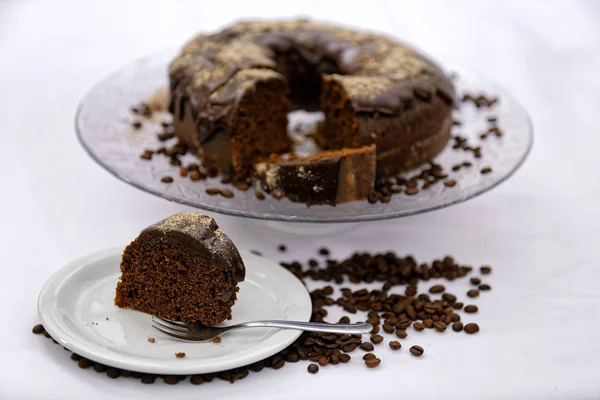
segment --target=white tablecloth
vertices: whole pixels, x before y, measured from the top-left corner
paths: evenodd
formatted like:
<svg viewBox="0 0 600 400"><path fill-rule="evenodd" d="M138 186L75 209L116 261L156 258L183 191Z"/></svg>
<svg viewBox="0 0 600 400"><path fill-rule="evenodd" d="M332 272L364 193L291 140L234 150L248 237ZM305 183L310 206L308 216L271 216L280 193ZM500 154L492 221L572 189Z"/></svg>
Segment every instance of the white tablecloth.
<svg viewBox="0 0 600 400"><path fill-rule="evenodd" d="M0 290L4 326L0 331L0 399L149 398L306 398L310 396L353 399L374 398L455 398L600 399L600 268L596 248L600 234L598 151L600 140L600 3L592 1L373 1L368 2L282 1L197 2L65 1L0 1L0 168L2 172L0 248L2 271ZM60 347L29 333L38 320L35 300L47 277L70 260L102 248L127 243L144 227L184 207L156 198L117 181L92 161L79 146L73 130L73 114L79 100L93 84L118 67L157 50L179 45L198 30L213 30L239 17L268 17L304 15L388 32L415 44L442 60L456 62L493 78L513 93L531 112L537 139L528 162L515 176L495 190L467 203L419 216L361 225L359 229L334 237L301 237L273 232L262 223L215 215L219 224L241 247L258 249L274 260L280 260L275 246L282 241L290 246L285 259L307 259L319 245L327 245L341 258L356 250L393 250L425 260L451 253L464 264L493 264L492 290L476 301L481 311L474 318L483 329L477 336L411 332L399 354L378 347L383 363L377 370L366 370L358 352L350 365L326 367L316 376L305 373L306 363L290 364L278 371L264 371L232 385L222 381L201 385L143 385L132 379L112 379L77 367ZM420 360L407 354L410 344L421 344L427 352ZM464 282L452 287L466 289Z"/></svg>

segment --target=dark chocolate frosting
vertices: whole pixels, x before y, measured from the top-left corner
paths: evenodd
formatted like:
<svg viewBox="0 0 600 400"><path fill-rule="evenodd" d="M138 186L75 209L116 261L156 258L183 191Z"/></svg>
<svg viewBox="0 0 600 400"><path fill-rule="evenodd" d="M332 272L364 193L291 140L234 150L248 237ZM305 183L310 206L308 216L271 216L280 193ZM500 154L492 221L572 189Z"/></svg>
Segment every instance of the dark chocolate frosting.
<svg viewBox="0 0 600 400"><path fill-rule="evenodd" d="M212 218L198 213L187 212L183 212L171 216L147 228L140 234L140 238L146 237L156 237L160 238L171 237L175 237L189 247L191 251L195 251L206 255L207 258L215 262L225 270L230 272L233 279L236 283L244 280L245 276L245 267L241 257L236 247L233 243L219 228L217 224Z"/></svg>

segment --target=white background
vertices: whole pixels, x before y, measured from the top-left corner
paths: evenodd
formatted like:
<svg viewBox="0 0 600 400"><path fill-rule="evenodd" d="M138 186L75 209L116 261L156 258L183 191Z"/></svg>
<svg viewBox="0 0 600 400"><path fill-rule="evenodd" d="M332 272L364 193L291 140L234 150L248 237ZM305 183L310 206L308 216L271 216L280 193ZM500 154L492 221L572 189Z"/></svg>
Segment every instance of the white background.
<svg viewBox="0 0 600 400"><path fill-rule="evenodd" d="M407 1L329 2L323 1L160 2L102 1L0 1L0 230L2 327L0 333L0 399L151 398L305 398L309 396L354 399L371 398L455 398L600 399L600 268L597 248L600 231L598 152L600 137L600 2L591 1ZM60 347L29 332L38 320L35 300L47 277L70 260L105 247L128 243L143 227L184 208L152 196L117 181L93 162L79 146L73 131L73 117L78 101L98 80L126 63L166 47L178 46L197 31L216 29L236 18L291 16L299 14L384 31L410 41L441 60L460 63L501 83L531 111L537 141L527 163L512 179L491 192L466 203L424 215L363 225L357 230L334 237L304 237L275 233L261 223L216 215L218 223L241 247L258 249L277 261L276 245L283 241L291 247L285 258L308 259L319 245L326 244L341 258L356 250L393 250L427 260L450 253L463 263L493 265L492 290L476 301L482 311L473 318L483 327L478 336L411 332L400 352L392 354L383 343L376 351L384 361L378 369L366 370L357 351L350 365L326 367L316 376L305 373L306 363L290 364L278 371L263 371L233 385L219 380L197 387L188 383L171 386L159 383L147 387L132 379L112 379L77 367ZM416 343L426 348L421 360L408 355L407 348Z"/></svg>

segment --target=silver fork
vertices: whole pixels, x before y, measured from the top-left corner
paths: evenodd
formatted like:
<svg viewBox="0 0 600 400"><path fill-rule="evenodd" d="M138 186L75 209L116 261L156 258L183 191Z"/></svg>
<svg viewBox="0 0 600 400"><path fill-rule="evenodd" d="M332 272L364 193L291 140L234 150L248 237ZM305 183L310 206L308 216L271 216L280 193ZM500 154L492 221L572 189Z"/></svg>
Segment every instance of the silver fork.
<svg viewBox="0 0 600 400"><path fill-rule="evenodd" d="M180 322L171 321L156 317L153 317L152 326L159 331L178 340L190 342L201 342L208 341L227 332L239 329L254 328L274 328L291 329L316 332L347 334L362 334L369 333L373 328L371 324L367 323L345 324L337 324L310 322L289 321L283 320L268 320L247 322L228 326L213 326L191 325Z"/></svg>

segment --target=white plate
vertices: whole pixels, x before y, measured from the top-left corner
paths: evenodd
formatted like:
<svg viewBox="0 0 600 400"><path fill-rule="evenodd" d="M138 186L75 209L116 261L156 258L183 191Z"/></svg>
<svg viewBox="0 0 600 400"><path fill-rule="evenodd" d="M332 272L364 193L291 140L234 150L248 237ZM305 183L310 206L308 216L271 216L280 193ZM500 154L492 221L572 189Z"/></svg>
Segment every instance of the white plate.
<svg viewBox="0 0 600 400"><path fill-rule="evenodd" d="M301 331L260 328L237 331L223 335L221 343L190 343L177 341L151 328L151 315L114 306L115 289L120 273L119 267L122 251L122 247L102 251L86 256L67 265L52 276L42 289L38 302L38 311L45 329L64 347L91 360L111 366L133 371L158 374L179 374L186 375L221 371L247 365L272 355L289 345L300 335ZM264 319L273 319L309 321L312 309L310 297L305 287L294 275L280 266L261 257L243 252L242 257L246 267L246 279L239 284L238 300L233 308L233 319L225 324ZM175 358L177 352L185 352L185 358ZM154 343L147 342L149 337L156 338Z"/></svg>

